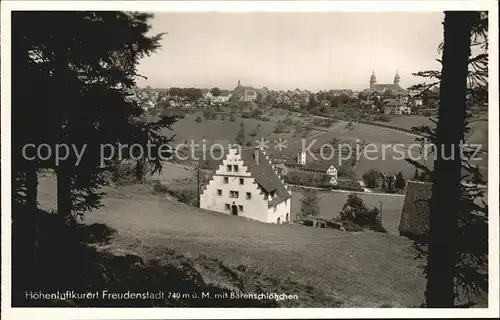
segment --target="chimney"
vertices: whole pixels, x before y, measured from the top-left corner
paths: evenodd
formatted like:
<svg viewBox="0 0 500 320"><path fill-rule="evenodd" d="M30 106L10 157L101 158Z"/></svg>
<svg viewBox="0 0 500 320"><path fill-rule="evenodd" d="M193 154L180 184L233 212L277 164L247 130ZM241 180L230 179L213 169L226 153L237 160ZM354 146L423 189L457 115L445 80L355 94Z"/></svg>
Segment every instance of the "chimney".
<svg viewBox="0 0 500 320"><path fill-rule="evenodd" d="M259 163L259 149L260 148L256 147L255 146L253 156L255 161L258 166Z"/></svg>

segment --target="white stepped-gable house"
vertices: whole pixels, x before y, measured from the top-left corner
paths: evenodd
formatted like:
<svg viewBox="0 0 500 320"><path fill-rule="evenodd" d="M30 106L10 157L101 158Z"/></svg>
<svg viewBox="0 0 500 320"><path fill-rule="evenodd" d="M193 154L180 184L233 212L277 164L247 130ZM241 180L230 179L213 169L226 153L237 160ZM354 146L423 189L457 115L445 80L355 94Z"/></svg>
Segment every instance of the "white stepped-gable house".
<svg viewBox="0 0 500 320"><path fill-rule="evenodd" d="M211 180L204 186L200 196L200 208L233 215L237 215L268 223L285 223L290 221L291 211L291 192L278 174L265 153L260 149L241 149L234 148L229 151L219 164Z"/></svg>

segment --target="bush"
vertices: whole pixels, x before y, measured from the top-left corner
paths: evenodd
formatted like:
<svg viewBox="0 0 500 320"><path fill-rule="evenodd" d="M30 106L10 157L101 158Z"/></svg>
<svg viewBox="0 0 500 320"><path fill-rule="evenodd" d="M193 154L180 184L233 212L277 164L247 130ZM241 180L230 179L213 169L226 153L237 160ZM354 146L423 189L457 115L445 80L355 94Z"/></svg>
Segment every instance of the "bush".
<svg viewBox="0 0 500 320"><path fill-rule="evenodd" d="M220 120L224 121L225 119L225 115L221 115Z"/></svg>
<svg viewBox="0 0 500 320"><path fill-rule="evenodd" d="M195 120L195 122L199 123L202 122L202 119L199 115Z"/></svg>
<svg viewBox="0 0 500 320"><path fill-rule="evenodd" d="M259 119L260 117L263 113L263 111L259 109L255 109L251 112L250 117L255 119Z"/></svg>
<svg viewBox="0 0 500 320"><path fill-rule="evenodd" d="M282 122L284 125L288 126L292 126L294 123L293 119L286 117L288 118L285 118Z"/></svg>
<svg viewBox="0 0 500 320"><path fill-rule="evenodd" d="M236 118L234 114L231 114L229 120L232 122L236 121Z"/></svg>
<svg viewBox="0 0 500 320"><path fill-rule="evenodd" d="M204 119L211 119L213 114L212 114L211 110L205 110L204 109L203 114Z"/></svg>
<svg viewBox="0 0 500 320"><path fill-rule="evenodd" d="M339 220L343 222L354 224L360 227L361 229L366 228L374 231L388 233L382 225L381 226L380 214L379 210L375 207L371 210L367 209L362 199L358 195L354 194L350 194L342 210L339 214ZM347 231L349 229L344 226ZM351 224L349 227L353 227Z"/></svg>
<svg viewBox="0 0 500 320"><path fill-rule="evenodd" d="M118 185L122 185L136 182L135 169L134 171L135 167L134 164L130 162L123 162L118 164L110 170L110 180L114 183Z"/></svg>
<svg viewBox="0 0 500 320"><path fill-rule="evenodd" d="M362 178L365 184L368 188L375 188L378 186L380 179L380 172L374 169L372 169L367 172L365 172L362 176Z"/></svg>
<svg viewBox="0 0 500 320"><path fill-rule="evenodd" d="M282 123L277 123L275 127L274 128L273 133L279 134L284 132L286 128L286 126Z"/></svg>
<svg viewBox="0 0 500 320"><path fill-rule="evenodd" d="M190 205L197 206L198 199L197 192L194 188L180 188L182 189L174 188L170 188L165 185L161 184L159 181L153 182L153 194L167 194L175 198L180 202Z"/></svg>

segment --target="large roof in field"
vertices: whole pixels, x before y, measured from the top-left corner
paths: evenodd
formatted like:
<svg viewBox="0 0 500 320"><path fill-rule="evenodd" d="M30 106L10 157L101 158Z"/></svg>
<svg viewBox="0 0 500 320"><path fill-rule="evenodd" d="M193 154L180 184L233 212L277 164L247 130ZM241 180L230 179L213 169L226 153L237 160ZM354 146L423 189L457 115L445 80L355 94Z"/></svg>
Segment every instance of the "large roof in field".
<svg viewBox="0 0 500 320"><path fill-rule="evenodd" d="M272 206L279 203L291 197L290 193L288 191L278 175L275 172L270 162L261 150L251 148L253 149L246 149L242 150L242 158L245 164L258 184L268 193L276 192L276 197L268 204Z"/></svg>
<svg viewBox="0 0 500 320"><path fill-rule="evenodd" d="M419 236L424 234L428 231L429 225L429 215L430 211L429 202L432 192L432 184L427 182L409 181L407 182L405 196L402 209L399 227L399 232L409 233L410 234Z"/></svg>

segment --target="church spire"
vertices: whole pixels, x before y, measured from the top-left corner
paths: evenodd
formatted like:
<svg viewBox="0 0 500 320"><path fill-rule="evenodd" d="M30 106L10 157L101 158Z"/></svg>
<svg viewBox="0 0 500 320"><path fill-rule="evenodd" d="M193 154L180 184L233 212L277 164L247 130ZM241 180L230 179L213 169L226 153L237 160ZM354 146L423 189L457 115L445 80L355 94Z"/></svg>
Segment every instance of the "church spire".
<svg viewBox="0 0 500 320"><path fill-rule="evenodd" d="M394 78L394 83L395 85L399 85L400 81L400 77L398 71L398 70L397 68L396 74Z"/></svg>
<svg viewBox="0 0 500 320"><path fill-rule="evenodd" d="M370 89L374 88L373 87L376 83L377 82L376 77L374 71L375 70L372 70L372 74L370 78Z"/></svg>

